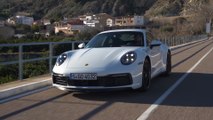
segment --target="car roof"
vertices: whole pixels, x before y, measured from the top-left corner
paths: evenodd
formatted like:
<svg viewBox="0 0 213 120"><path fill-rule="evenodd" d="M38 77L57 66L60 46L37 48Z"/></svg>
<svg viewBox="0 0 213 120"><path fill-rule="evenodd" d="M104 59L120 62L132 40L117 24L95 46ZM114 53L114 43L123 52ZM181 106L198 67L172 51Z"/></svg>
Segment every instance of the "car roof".
<svg viewBox="0 0 213 120"><path fill-rule="evenodd" d="M109 30L101 32L100 34L104 33L117 32L146 32L146 30L144 29L115 29L113 30Z"/></svg>

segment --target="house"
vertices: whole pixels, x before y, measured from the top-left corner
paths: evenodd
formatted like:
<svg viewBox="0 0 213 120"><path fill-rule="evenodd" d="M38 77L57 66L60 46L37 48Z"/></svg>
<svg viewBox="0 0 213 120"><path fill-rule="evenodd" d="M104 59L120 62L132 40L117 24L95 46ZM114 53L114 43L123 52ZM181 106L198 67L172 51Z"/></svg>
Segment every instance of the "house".
<svg viewBox="0 0 213 120"><path fill-rule="evenodd" d="M79 16L79 19L82 20L85 25L91 27L95 27L97 23L99 23L98 19L97 19L96 15L90 14L86 14L88 15Z"/></svg>
<svg viewBox="0 0 213 120"><path fill-rule="evenodd" d="M29 25L31 26L33 24L34 20L34 18L32 17L20 16L16 16L16 24L20 24Z"/></svg>
<svg viewBox="0 0 213 120"><path fill-rule="evenodd" d="M112 18L108 18L106 21L106 26L110 27L114 26L115 22L114 24L114 19Z"/></svg>
<svg viewBox="0 0 213 120"><path fill-rule="evenodd" d="M77 18L75 18L67 20L67 22L64 21L58 22L55 23L55 34L57 34L61 32L62 32L67 35L74 35L82 31L83 29L84 31L85 26L83 22L82 20L81 22L81 20Z"/></svg>
<svg viewBox="0 0 213 120"><path fill-rule="evenodd" d="M145 25L144 16L139 16L135 15L134 17L133 15L133 25L144 25L144 23Z"/></svg>
<svg viewBox="0 0 213 120"><path fill-rule="evenodd" d="M73 32L71 30L71 26L69 24L62 22L55 22L55 34L60 34L58 33L62 32L66 34L73 34Z"/></svg>
<svg viewBox="0 0 213 120"><path fill-rule="evenodd" d="M7 19L6 23L10 25L15 25L16 24L16 20L15 17L11 17Z"/></svg>
<svg viewBox="0 0 213 120"><path fill-rule="evenodd" d="M19 39L25 37L27 35L23 34L15 34L14 37Z"/></svg>
<svg viewBox="0 0 213 120"><path fill-rule="evenodd" d="M93 27L102 28L106 26L109 26L113 25L114 22L112 17L109 15L105 13L100 13L98 14L89 14L81 16L79 16L79 19L83 21L83 22L86 26Z"/></svg>
<svg viewBox="0 0 213 120"><path fill-rule="evenodd" d="M43 25L50 25L51 23L49 19L46 19L42 20Z"/></svg>
<svg viewBox="0 0 213 120"><path fill-rule="evenodd" d="M37 20L33 22L33 25L43 25L42 21L41 20Z"/></svg>
<svg viewBox="0 0 213 120"><path fill-rule="evenodd" d="M119 17L115 18L115 26L123 26L123 18L122 17Z"/></svg>
<svg viewBox="0 0 213 120"><path fill-rule="evenodd" d="M134 15L136 16L131 16L119 17L115 19L115 26L131 26L144 25L144 16L138 16Z"/></svg>
<svg viewBox="0 0 213 120"><path fill-rule="evenodd" d="M85 25L84 25L83 21L79 20L81 19L75 18L73 19L72 19L67 22L71 27L71 31L75 32L73 33L75 34L80 32L85 29Z"/></svg>

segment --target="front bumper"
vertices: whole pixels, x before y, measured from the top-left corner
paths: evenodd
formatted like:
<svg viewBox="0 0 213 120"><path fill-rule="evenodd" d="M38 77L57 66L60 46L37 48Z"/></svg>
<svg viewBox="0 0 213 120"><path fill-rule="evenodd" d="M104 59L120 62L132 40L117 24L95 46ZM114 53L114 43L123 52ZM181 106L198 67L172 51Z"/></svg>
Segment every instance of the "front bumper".
<svg viewBox="0 0 213 120"><path fill-rule="evenodd" d="M106 89L123 88L131 88L133 82L131 74L126 73L120 74L114 74L101 77L97 77L99 78L96 80L71 80L68 76L64 76L61 74L59 74L53 73L52 77L53 81L53 86L55 86L61 89Z"/></svg>

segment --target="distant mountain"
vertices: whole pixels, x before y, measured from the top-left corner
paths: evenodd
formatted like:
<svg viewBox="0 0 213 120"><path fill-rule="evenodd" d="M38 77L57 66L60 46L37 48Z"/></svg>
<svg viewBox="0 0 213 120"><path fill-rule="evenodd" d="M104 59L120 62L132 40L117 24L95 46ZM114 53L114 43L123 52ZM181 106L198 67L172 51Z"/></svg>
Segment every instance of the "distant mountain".
<svg viewBox="0 0 213 120"><path fill-rule="evenodd" d="M59 19L65 17L73 17L84 14L89 13L100 13L104 12L109 14L113 16L134 15L134 14L141 15L145 14L146 12L146 15L155 16L161 15L164 16L168 16L179 15L183 10L185 5L190 3L197 2L205 3L213 0L0 0L0 17L9 16L16 14L18 12L24 12L29 14L33 16L37 19L44 18L44 17L48 18Z"/></svg>

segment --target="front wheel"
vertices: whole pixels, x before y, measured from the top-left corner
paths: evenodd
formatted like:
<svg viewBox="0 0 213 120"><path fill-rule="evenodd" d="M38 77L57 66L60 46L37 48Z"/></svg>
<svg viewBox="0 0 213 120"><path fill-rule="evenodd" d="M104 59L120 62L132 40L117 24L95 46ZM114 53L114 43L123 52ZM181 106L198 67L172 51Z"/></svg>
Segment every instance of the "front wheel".
<svg viewBox="0 0 213 120"><path fill-rule="evenodd" d="M143 68L142 79L142 85L140 89L140 90L145 91L150 87L151 81L151 69L150 62L146 59L144 62Z"/></svg>

